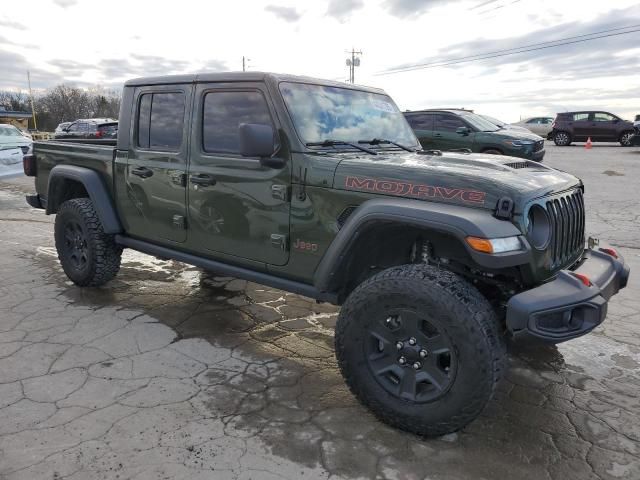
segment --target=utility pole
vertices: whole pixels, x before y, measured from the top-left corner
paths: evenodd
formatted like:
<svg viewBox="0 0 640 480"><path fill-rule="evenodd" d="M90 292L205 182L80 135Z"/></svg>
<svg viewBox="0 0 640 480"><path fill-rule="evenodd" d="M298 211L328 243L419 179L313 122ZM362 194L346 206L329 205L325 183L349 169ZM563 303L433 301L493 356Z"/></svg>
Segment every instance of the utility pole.
<svg viewBox="0 0 640 480"><path fill-rule="evenodd" d="M353 84L355 81L355 67L360 66L360 60L359 55L362 55L362 51L357 51L352 47L351 52L350 50L351 57L346 59L346 64L349 68L349 82Z"/></svg>
<svg viewBox="0 0 640 480"><path fill-rule="evenodd" d="M250 66L250 63L251 59L245 56L243 56L242 59L242 68L243 72L247 70Z"/></svg>
<svg viewBox="0 0 640 480"><path fill-rule="evenodd" d="M30 100L32 111L33 122L34 126L34 130L38 131L37 130L36 114L33 97L31 86L30 77L30 73L28 69L27 74L28 80L28 84Z"/></svg>

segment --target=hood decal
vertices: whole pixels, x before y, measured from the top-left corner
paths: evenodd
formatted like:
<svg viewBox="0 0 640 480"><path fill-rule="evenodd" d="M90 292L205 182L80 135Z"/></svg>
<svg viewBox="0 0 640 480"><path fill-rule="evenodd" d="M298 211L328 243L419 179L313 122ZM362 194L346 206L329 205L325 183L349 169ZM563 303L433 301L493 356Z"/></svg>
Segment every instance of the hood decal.
<svg viewBox="0 0 640 480"><path fill-rule="evenodd" d="M415 198L439 198L451 201L458 201L479 206L484 205L485 201L486 193L481 191L458 188L452 188L401 181L369 178L363 177L347 176L345 179L345 188L351 190L364 191Z"/></svg>

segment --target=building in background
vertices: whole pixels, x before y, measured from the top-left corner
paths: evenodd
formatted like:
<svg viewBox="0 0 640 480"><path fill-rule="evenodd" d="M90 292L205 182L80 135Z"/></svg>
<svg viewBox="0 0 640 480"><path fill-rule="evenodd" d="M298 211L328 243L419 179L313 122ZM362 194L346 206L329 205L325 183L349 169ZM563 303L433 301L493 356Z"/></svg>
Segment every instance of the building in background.
<svg viewBox="0 0 640 480"><path fill-rule="evenodd" d="M0 124L9 124L13 125L22 130L28 130L28 124L31 117L31 113L27 112L19 111L12 111L6 110L0 106Z"/></svg>

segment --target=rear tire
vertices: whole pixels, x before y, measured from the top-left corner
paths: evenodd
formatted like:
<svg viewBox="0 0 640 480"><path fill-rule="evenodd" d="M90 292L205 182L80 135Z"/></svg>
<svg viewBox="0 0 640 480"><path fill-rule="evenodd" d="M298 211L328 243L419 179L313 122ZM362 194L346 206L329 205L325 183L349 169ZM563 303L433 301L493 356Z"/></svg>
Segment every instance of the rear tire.
<svg viewBox="0 0 640 480"><path fill-rule="evenodd" d="M631 140L635 132L631 131L627 131L622 133L619 139L619 143L624 147L627 147L631 146Z"/></svg>
<svg viewBox="0 0 640 480"><path fill-rule="evenodd" d="M557 146L567 146L571 144L572 140L570 135L566 132L562 131L559 131L555 133L553 138L554 142Z"/></svg>
<svg viewBox="0 0 640 480"><path fill-rule="evenodd" d="M505 344L493 309L478 290L459 276L427 265L405 265L385 270L365 281L352 292L342 307L336 327L335 346L340 368L347 384L355 396L381 420L394 426L424 436L438 436L459 430L476 418L490 400L504 368Z"/></svg>
<svg viewBox="0 0 640 480"><path fill-rule="evenodd" d="M59 260L66 275L78 286L101 286L115 277L120 268L122 248L116 244L113 235L106 234L90 199L86 198L76 198L64 202L60 207L57 213L55 223L55 242Z"/></svg>

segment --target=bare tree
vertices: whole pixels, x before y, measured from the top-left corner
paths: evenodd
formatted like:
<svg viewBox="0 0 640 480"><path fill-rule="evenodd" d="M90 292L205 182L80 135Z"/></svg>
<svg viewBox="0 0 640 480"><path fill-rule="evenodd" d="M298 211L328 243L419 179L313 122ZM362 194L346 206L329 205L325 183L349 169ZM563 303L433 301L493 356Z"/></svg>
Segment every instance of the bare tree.
<svg viewBox="0 0 640 480"><path fill-rule="evenodd" d="M6 110L13 111L30 111L29 100L27 95L19 92L3 91L0 94L0 106Z"/></svg>

